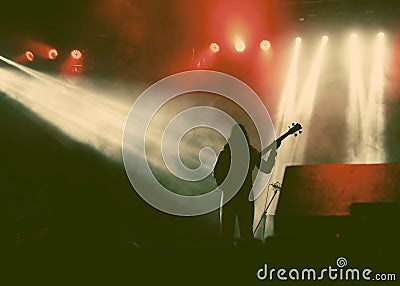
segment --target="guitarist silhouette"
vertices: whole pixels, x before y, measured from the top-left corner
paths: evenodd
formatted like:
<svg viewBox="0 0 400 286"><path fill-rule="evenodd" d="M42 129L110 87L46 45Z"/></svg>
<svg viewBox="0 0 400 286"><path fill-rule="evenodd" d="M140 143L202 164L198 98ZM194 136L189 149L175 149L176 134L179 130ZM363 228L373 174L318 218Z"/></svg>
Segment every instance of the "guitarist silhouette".
<svg viewBox="0 0 400 286"><path fill-rule="evenodd" d="M220 186L225 179L230 169L231 157L231 153L229 143L235 140L240 140L241 132L244 134L248 144L250 160L249 161L248 171L244 182L239 190L233 198L222 207L222 222L221 235L225 237L233 237L236 215L238 218L241 239L251 239L253 236L253 230L252 230L254 211L254 202L248 200L249 195L253 186L253 171L256 166L261 172L270 173L275 163L276 150L280 145L283 139L301 129L300 125L293 126L290 130L272 143L266 148L260 152L250 144L247 132L245 128L242 124L237 124L232 127L231 135L221 152L219 153L217 161L214 167L213 175L217 184ZM266 162L261 157L268 152L271 151Z"/></svg>

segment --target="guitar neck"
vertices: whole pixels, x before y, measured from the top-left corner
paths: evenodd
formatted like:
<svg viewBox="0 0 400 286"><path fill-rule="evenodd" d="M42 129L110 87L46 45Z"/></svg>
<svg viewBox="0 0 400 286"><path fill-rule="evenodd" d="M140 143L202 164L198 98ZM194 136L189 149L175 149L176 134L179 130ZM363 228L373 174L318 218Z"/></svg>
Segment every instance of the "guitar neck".
<svg viewBox="0 0 400 286"><path fill-rule="evenodd" d="M275 145L276 147L276 142L282 141L291 134L288 132L286 132L286 133L282 135L273 142L260 152L261 157L262 156L269 152Z"/></svg>

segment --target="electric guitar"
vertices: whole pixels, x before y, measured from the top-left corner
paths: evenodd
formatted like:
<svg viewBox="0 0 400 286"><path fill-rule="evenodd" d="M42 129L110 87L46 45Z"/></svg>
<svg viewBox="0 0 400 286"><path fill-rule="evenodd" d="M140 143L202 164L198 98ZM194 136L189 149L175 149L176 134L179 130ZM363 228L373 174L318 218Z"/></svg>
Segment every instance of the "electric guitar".
<svg viewBox="0 0 400 286"><path fill-rule="evenodd" d="M278 149L284 139L293 134L296 136L302 132L302 126L298 123L292 123L292 124L291 128L289 125L289 130L285 133L275 140L273 142L260 152L261 157L262 156L269 152L272 148ZM221 155L223 151L222 151L218 157L216 164L214 166L213 175L216 180L216 181L219 186L224 180L229 170L229 163L224 162L226 161L230 162L230 157L226 157L226 155L224 159L221 159ZM220 163L221 161L226 163Z"/></svg>

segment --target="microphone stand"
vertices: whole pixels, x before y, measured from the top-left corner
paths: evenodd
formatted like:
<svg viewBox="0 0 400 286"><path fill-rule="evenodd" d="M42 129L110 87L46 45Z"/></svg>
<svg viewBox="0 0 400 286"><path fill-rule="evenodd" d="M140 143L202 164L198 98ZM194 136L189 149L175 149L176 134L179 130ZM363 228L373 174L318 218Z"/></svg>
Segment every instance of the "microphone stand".
<svg viewBox="0 0 400 286"><path fill-rule="evenodd" d="M274 193L272 197L264 211L263 214L260 219L255 229L254 233L256 232L262 221L265 217L265 221L266 223L266 220L267 212L270 206L278 191L280 191L281 187L281 184L278 182L270 184L274 189ZM264 236L265 228L265 223L264 224L264 228L262 233L263 233Z"/></svg>

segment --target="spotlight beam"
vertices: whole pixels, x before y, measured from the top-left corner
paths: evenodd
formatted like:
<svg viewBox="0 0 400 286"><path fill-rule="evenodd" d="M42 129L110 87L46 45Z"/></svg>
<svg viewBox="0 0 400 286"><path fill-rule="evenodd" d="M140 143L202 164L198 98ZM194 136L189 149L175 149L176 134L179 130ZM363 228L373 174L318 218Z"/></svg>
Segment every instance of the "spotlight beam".
<svg viewBox="0 0 400 286"><path fill-rule="evenodd" d="M309 131L308 125L314 110L314 106L317 93L317 88L324 56L326 44L328 40L327 37L323 37L320 45L315 56L305 82L301 90L300 97L297 93L298 69L300 50L301 38L296 38L295 43L295 47L291 63L285 85L282 93L277 116L277 131L279 135L284 132L287 124L294 121L298 121ZM280 147L280 154L275 163L274 172L271 177L271 181L281 181L284 174L285 167L290 164L300 164L304 163L304 156L307 140L303 138L298 139L290 146L285 144ZM274 214L278 201L276 198L270 208L269 214ZM263 199L269 199L264 197Z"/></svg>
<svg viewBox="0 0 400 286"><path fill-rule="evenodd" d="M297 106L297 110L296 114L299 115L298 119L302 124L304 128L309 129L310 121L314 111L316 98L317 94L317 89L324 57L326 46L328 41L328 37L324 36L322 40L312 64L305 83L302 89L300 96L300 101ZM305 148L307 144L307 136L305 136L302 143L297 151L297 154L299 157L300 162L304 163Z"/></svg>
<svg viewBox="0 0 400 286"><path fill-rule="evenodd" d="M285 129L285 125L287 122L288 118L286 118L289 113L288 112L294 111L297 89L297 79L299 59L301 42L301 38L297 38L295 42L295 46L287 78L286 79L285 85L282 93L277 115L277 132L282 134ZM289 119L289 121L295 119Z"/></svg>
<svg viewBox="0 0 400 286"><path fill-rule="evenodd" d="M60 130L69 137L75 140L89 145L112 158L119 158L121 153L120 148L122 137L124 123L126 115L129 110L129 104L125 104L107 97L99 91L93 91L78 87L47 75L29 69L5 58L0 55L1 60L20 70L0 69L0 73L2 80L0 82L0 90L14 100L19 102L46 121Z"/></svg>
<svg viewBox="0 0 400 286"><path fill-rule="evenodd" d="M379 33L376 40L373 52L373 60L370 75L368 94L364 88L361 61L361 48L356 35L351 35L349 48L350 66L349 70L350 74L349 87L349 106L347 112L348 135L349 145L348 161L355 163L380 163L385 161L385 157L383 145L384 115L383 103L384 89L384 33Z"/></svg>
<svg viewBox="0 0 400 286"><path fill-rule="evenodd" d="M316 97L318 83L319 81L321 68L322 66L325 49L328 40L327 37L323 37L320 46L314 59L308 75L305 83L302 89L300 100L300 104L297 107L299 111L303 113L302 124L307 124L310 119L313 110Z"/></svg>
<svg viewBox="0 0 400 286"><path fill-rule="evenodd" d="M286 124L295 120L297 116L296 111L296 105L298 70L301 42L301 38L296 38L293 53L290 64L288 73L282 93L276 116L276 130L277 134L283 134L286 130ZM284 144L280 148L280 155L278 156L275 164L273 173L270 179L272 181L279 181L283 178L285 166L293 161L295 151L294 147ZM268 212L270 214L274 214L278 201L277 197L273 202ZM257 202L262 201L260 204L264 206L264 202L269 200L267 191L265 195L260 196Z"/></svg>

